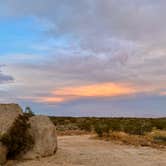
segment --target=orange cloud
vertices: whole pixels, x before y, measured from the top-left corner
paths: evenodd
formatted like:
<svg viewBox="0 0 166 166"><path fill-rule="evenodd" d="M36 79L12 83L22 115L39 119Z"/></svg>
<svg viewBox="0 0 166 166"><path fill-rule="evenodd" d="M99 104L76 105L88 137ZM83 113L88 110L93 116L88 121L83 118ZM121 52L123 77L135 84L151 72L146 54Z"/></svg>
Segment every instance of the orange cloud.
<svg viewBox="0 0 166 166"><path fill-rule="evenodd" d="M62 102L66 99L59 97L46 97L38 99L39 102L50 103L57 103Z"/></svg>
<svg viewBox="0 0 166 166"><path fill-rule="evenodd" d="M166 96L166 91L162 91L164 92L160 92L161 97L162 96Z"/></svg>
<svg viewBox="0 0 166 166"><path fill-rule="evenodd" d="M136 91L133 88L122 85L120 85L112 83L103 83L101 84L87 85L83 86L73 87L67 87L62 89L56 90L52 93L55 95L66 96L66 97L68 96L85 97L95 97L114 96L121 95L130 94Z"/></svg>
<svg viewBox="0 0 166 166"><path fill-rule="evenodd" d="M125 95L132 94L137 91L135 89L135 88L124 85L112 83L103 83L99 84L87 85L82 86L70 87L66 87L61 89L55 90L52 93L53 97L45 97L39 100L42 102L55 103L63 102L69 100L71 100L88 97L109 97Z"/></svg>

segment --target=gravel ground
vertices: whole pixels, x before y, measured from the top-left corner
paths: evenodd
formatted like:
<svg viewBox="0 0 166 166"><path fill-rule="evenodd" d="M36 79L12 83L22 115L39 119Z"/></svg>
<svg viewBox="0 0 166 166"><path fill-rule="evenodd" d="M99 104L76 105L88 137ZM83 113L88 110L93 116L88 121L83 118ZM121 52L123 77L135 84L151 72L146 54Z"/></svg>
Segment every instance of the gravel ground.
<svg viewBox="0 0 166 166"><path fill-rule="evenodd" d="M18 163L9 162L8 165L13 166L134 166L166 166L166 149L160 150L148 147L137 147L129 145L120 145L109 142L98 140L93 139L88 135L81 135L79 136L62 136L58 137L58 142L59 148L57 153L53 156L45 158L35 160L31 161L17 162Z"/></svg>

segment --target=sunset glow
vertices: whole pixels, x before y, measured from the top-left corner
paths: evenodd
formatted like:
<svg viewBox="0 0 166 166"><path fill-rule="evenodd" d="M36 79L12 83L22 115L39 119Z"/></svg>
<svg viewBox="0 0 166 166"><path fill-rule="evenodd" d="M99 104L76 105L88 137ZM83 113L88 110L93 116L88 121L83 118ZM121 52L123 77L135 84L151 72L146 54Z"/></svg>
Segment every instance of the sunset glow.
<svg viewBox="0 0 166 166"><path fill-rule="evenodd" d="M70 100L75 100L80 98L91 97L111 97L115 96L128 95L133 93L137 91L134 88L123 85L120 85L112 83L103 83L101 84L87 85L83 86L73 87L68 87L61 89L53 91L52 94L55 96L61 96L59 97L45 97L38 100L41 102L55 103L62 102Z"/></svg>
<svg viewBox="0 0 166 166"><path fill-rule="evenodd" d="M6 0L0 2L0 103L19 103L22 107L31 106L38 113L55 115L80 116L159 116L166 116L166 51L165 47L166 43L166 1L142 0L70 0L70 4L67 0L62 1L48 0Z"/></svg>
<svg viewBox="0 0 166 166"><path fill-rule="evenodd" d="M120 85L112 83L101 83L103 84L86 85L85 86L71 87L63 88L65 89L56 90L52 93L55 95L67 96L86 97L94 97L115 96L129 94L133 93L136 91L132 88L128 87L124 85Z"/></svg>

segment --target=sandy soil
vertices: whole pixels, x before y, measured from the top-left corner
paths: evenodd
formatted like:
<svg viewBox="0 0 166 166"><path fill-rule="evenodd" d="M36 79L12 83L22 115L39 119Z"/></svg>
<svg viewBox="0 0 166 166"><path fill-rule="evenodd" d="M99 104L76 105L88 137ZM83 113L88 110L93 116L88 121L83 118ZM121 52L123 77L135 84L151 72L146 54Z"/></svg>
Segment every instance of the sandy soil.
<svg viewBox="0 0 166 166"><path fill-rule="evenodd" d="M120 145L109 142L98 140L91 139L91 137L87 135L83 135L79 136L60 136L58 139L59 148L57 153L54 156L36 160L34 161L26 161L14 164L16 166L134 166L166 166L166 150L160 150L148 147L137 147L126 145Z"/></svg>

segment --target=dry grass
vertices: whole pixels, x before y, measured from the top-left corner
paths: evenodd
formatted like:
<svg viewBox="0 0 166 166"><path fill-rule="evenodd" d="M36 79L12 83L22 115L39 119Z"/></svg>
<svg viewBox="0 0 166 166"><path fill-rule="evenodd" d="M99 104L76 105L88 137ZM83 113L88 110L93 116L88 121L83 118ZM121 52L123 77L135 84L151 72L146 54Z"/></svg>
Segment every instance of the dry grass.
<svg viewBox="0 0 166 166"><path fill-rule="evenodd" d="M80 135L86 135L91 133L83 130L67 130L61 131L57 130L57 135L60 136L67 136Z"/></svg>
<svg viewBox="0 0 166 166"><path fill-rule="evenodd" d="M129 144L137 146L149 146L157 148L161 148L166 146L166 131L156 130L153 131L143 136L139 135L131 135L124 132L111 132L108 137L108 135L104 135L102 139L104 139L108 141L113 141L117 143L124 144L130 145Z"/></svg>
<svg viewBox="0 0 166 166"><path fill-rule="evenodd" d="M166 147L166 130L153 130L152 132L147 134L147 137L151 138L153 141L153 142L161 145L165 145Z"/></svg>
<svg viewBox="0 0 166 166"><path fill-rule="evenodd" d="M110 137L110 140L118 141L122 143L135 145L137 146L141 146L139 145L144 146L150 146L152 141L151 139L145 136L133 135L128 134L123 132L113 132L112 134L111 132L109 139Z"/></svg>

